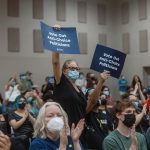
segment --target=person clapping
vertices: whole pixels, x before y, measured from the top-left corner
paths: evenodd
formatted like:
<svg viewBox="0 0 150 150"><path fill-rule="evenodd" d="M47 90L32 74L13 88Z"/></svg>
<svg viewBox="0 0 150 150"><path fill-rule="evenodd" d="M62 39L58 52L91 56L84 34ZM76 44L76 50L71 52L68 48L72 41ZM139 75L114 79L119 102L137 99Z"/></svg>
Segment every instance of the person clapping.
<svg viewBox="0 0 150 150"><path fill-rule="evenodd" d="M75 127L75 124L72 124L72 126L71 131L70 131L68 123L67 115L60 105L58 103L54 102L46 102L42 107L39 112L39 114L35 123L34 130L34 138L35 138L31 144L30 149L31 150L42 150L40 149L49 150L54 150L58 149L65 150L82 150L82 147L80 143L79 138L81 134L84 127L84 119L81 119Z"/></svg>

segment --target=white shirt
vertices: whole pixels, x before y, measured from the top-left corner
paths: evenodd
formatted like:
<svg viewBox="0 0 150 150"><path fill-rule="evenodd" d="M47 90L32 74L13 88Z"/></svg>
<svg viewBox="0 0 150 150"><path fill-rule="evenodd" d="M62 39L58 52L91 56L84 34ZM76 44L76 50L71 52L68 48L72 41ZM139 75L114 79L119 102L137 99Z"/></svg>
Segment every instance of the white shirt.
<svg viewBox="0 0 150 150"><path fill-rule="evenodd" d="M18 84L13 87L11 85L8 90L9 91L5 91L5 99L8 99L9 102L15 102L16 97L20 95L21 93L19 89L18 88L19 85Z"/></svg>

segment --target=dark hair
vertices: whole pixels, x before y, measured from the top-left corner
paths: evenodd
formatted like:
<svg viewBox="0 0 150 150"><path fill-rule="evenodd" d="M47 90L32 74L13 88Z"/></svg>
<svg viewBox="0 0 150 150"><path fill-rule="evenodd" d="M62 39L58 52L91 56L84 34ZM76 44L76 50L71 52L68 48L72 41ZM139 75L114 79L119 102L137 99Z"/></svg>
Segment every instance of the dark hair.
<svg viewBox="0 0 150 150"><path fill-rule="evenodd" d="M134 79L138 78L138 81L140 84L142 90L143 88L142 82L139 76L138 75L134 75L132 80L131 87L134 88L136 83L138 82Z"/></svg>
<svg viewBox="0 0 150 150"><path fill-rule="evenodd" d="M101 89L102 92L105 88L108 88L108 90L110 90L109 87L105 85L103 85Z"/></svg>
<svg viewBox="0 0 150 150"><path fill-rule="evenodd" d="M16 97L15 102L16 107L18 108L18 105L20 101L20 99L24 99L24 101L23 102L27 104L28 102L26 98L22 95L20 95Z"/></svg>
<svg viewBox="0 0 150 150"><path fill-rule="evenodd" d="M128 99L130 94L128 93L124 93L126 94L121 95L121 99L124 100L124 99Z"/></svg>

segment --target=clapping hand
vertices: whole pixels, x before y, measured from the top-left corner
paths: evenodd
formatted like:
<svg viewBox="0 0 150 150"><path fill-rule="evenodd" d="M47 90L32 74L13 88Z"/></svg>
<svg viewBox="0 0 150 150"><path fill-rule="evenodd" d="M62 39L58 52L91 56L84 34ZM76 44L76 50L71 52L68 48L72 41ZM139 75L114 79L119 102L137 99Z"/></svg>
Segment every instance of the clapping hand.
<svg viewBox="0 0 150 150"><path fill-rule="evenodd" d="M62 149L66 149L66 148L68 144L67 131L66 130L67 128L66 123L65 123L63 128L61 132L60 133L60 147L58 148ZM65 121L64 120L64 122L65 122Z"/></svg>
<svg viewBox="0 0 150 150"><path fill-rule="evenodd" d="M73 142L77 142L79 139L80 135L81 135L84 128L85 121L83 120L85 119L81 119L76 126L76 128L74 123L73 122L71 130L71 135Z"/></svg>
<svg viewBox="0 0 150 150"><path fill-rule="evenodd" d="M131 148L136 150L138 146L138 143L136 135L135 126L136 125L134 125L131 130Z"/></svg>
<svg viewBox="0 0 150 150"><path fill-rule="evenodd" d="M4 135L0 130L0 149L3 150L10 150L11 144L9 137L6 135Z"/></svg>

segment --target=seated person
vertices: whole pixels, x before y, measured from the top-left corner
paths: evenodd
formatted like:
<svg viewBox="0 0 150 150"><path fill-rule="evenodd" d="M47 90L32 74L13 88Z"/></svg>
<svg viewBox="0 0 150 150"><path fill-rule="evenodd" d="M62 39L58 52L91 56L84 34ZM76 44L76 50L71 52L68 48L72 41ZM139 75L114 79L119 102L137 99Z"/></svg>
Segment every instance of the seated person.
<svg viewBox="0 0 150 150"><path fill-rule="evenodd" d="M127 100L128 101L118 101L115 108L115 113L117 121L117 128L113 131L104 139L103 144L103 149L106 150L147 150L147 146L145 136L135 131L135 126L136 120L135 109L133 104L131 101Z"/></svg>
<svg viewBox="0 0 150 150"><path fill-rule="evenodd" d="M16 99L17 106L17 110L16 110L9 114L9 123L12 128L13 128L14 136L17 137L21 137L14 141L15 143L16 144L12 143L16 146L15 149L16 150L28 150L29 148L30 143L30 139L32 138L33 129L33 125L35 120L31 115L29 112L28 105L26 98L22 96L21 96ZM25 137L26 138L23 138L23 141L21 136Z"/></svg>
<svg viewBox="0 0 150 150"><path fill-rule="evenodd" d="M10 133L10 127L8 121L8 115L6 112L5 114L1 112L3 111L0 110L0 131L1 131L5 134L9 135Z"/></svg>
<svg viewBox="0 0 150 150"><path fill-rule="evenodd" d="M45 79L45 82L42 86L41 91L43 95L42 94L42 98L44 101L45 103L49 98L53 98L54 83L54 77L50 77L48 75Z"/></svg>
<svg viewBox="0 0 150 150"><path fill-rule="evenodd" d="M106 105L107 101L106 99L101 99L97 100L97 103L90 112L86 115L85 119L86 127L83 133L85 138L84 141L87 149L92 149L101 150L102 148L102 143L104 139L109 133L109 132L113 130L113 126L112 117L107 110L107 109Z"/></svg>
<svg viewBox="0 0 150 150"><path fill-rule="evenodd" d="M146 133L146 137L147 143L149 150L150 150L150 127L149 127Z"/></svg>
<svg viewBox="0 0 150 150"><path fill-rule="evenodd" d="M76 127L74 126L76 125L72 124L71 132L71 136L69 136L70 132L68 122L67 115L59 104L55 102L46 102L41 109L40 108L39 114L35 123L34 134L34 139L30 146L30 150L42 150L40 149L47 150L54 150L58 149L71 150L82 150L82 147L79 141L79 138L81 134L84 127L84 119L81 119L78 123Z"/></svg>

